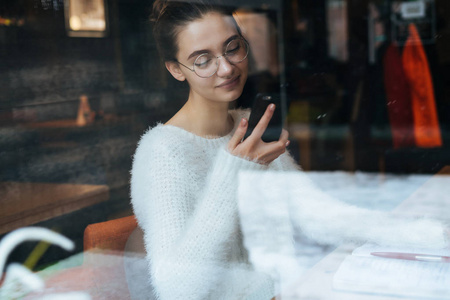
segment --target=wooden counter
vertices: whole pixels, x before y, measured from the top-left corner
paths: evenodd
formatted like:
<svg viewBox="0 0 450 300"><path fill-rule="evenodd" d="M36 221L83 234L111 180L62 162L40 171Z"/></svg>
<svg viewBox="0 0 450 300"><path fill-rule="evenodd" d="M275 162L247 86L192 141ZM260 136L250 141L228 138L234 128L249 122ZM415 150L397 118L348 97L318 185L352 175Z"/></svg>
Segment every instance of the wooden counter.
<svg viewBox="0 0 450 300"><path fill-rule="evenodd" d="M23 182L0 182L0 235L23 226L27 226L59 216L105 201L109 199L109 186L103 185L67 184Z"/></svg>

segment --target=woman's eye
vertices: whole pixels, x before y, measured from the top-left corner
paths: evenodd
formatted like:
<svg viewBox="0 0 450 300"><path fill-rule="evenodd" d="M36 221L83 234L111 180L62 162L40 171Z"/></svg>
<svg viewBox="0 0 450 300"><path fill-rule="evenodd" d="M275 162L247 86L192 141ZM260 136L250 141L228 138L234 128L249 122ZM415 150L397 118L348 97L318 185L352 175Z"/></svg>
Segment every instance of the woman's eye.
<svg viewBox="0 0 450 300"><path fill-rule="evenodd" d="M240 42L238 41L233 41L228 45L226 53L229 55L232 55L240 50L241 46Z"/></svg>
<svg viewBox="0 0 450 300"><path fill-rule="evenodd" d="M211 63L212 59L209 57L199 57L195 62L195 64L194 64L196 68L206 68Z"/></svg>
<svg viewBox="0 0 450 300"><path fill-rule="evenodd" d="M228 49L226 53L229 55L229 54L233 54L239 51L240 47L240 45L236 45L238 46L233 47L230 49Z"/></svg>

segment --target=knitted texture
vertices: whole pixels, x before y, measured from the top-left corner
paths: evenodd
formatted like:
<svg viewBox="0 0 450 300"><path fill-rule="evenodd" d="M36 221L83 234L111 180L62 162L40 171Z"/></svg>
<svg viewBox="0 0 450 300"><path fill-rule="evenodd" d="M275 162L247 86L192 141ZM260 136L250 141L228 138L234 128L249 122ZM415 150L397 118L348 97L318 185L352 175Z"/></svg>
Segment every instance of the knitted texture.
<svg viewBox="0 0 450 300"><path fill-rule="evenodd" d="M280 172L269 170L265 172L244 171L239 174L240 182L238 194L241 202L246 201L245 206L241 205L241 212L246 219L246 223L264 224L274 229L280 224L289 223L296 230L302 231L306 236L319 243L336 245L346 242L371 242L386 246L395 246L419 248L443 248L448 246L444 230L445 225L438 221L426 218L413 218L354 206L338 200L320 190L304 172L294 172L290 171ZM271 220L257 220L267 214L258 214L242 210L246 207L253 207L269 209L273 211L281 211L285 209L288 213L290 220L277 220L276 214L270 213L275 217ZM275 240L271 236L262 240Z"/></svg>
<svg viewBox="0 0 450 300"><path fill-rule="evenodd" d="M264 170L266 166L231 155L225 148L232 134L218 138L202 138L177 127L159 124L144 134L140 141L134 157L131 175L131 196L133 208L139 224L143 229L151 280L158 299L269 299L274 296L272 284L269 276L253 271L248 261L247 254L242 244L242 236L239 228L236 193L238 172L242 170ZM232 115L237 124L245 112L233 110Z"/></svg>
<svg viewBox="0 0 450 300"><path fill-rule="evenodd" d="M335 243L366 240L385 243L414 245L427 243L432 246L444 246L443 227L437 222L426 220L413 220L401 222L384 213L365 210L339 202L317 189L286 152L268 166L263 165L234 156L226 150L227 144L233 134L217 138L203 138L177 127L159 124L145 133L142 137L135 153L131 174L131 199L135 215L144 233L151 283L158 299L252 299L259 300L270 299L274 296L273 283L269 275L254 271L250 264L242 239L238 216L237 201L238 178L240 173L264 175L255 182L255 191L273 187L279 189L278 197L286 197L293 227L301 230L308 236L321 243ZM248 115L248 111L231 111L236 128L241 118ZM294 173L295 180L285 180L275 174ZM259 198L264 201L265 193Z"/></svg>

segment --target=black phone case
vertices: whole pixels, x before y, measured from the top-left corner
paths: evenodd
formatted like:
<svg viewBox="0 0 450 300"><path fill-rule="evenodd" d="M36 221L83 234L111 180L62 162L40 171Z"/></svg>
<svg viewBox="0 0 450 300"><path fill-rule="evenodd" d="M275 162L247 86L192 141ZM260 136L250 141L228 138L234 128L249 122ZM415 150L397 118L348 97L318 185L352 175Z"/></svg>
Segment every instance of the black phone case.
<svg viewBox="0 0 450 300"><path fill-rule="evenodd" d="M282 131L283 121L281 106L281 103L279 95L273 94L257 94L251 110L247 131L244 137L245 140L249 136L250 136L256 126L266 110L268 105L272 103L276 105L276 108L267 128L266 129L261 139L265 142L270 142L279 140Z"/></svg>

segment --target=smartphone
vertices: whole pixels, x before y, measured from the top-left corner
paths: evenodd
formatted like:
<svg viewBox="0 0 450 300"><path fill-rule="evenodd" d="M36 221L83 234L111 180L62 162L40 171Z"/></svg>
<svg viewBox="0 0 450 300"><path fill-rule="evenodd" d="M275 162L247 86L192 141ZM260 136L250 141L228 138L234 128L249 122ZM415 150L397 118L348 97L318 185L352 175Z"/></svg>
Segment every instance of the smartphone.
<svg viewBox="0 0 450 300"><path fill-rule="evenodd" d="M260 93L256 95L254 102L252 106L251 113L249 118L247 131L244 137L244 141L248 136L250 136L254 129L265 112L268 106L273 103L276 107L272 117L262 137L262 141L267 142L278 141L280 137L282 131L283 125L283 118L282 113L280 96L277 94L272 94Z"/></svg>

